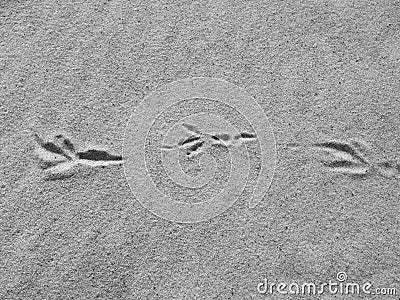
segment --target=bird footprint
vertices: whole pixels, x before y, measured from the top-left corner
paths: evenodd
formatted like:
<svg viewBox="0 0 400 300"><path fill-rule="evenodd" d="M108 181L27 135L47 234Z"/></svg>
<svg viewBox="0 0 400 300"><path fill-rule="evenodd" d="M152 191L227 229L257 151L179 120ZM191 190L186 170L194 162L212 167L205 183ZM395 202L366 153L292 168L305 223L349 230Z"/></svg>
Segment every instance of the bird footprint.
<svg viewBox="0 0 400 300"><path fill-rule="evenodd" d="M122 164L122 156L110 154L106 151L101 149L88 149L80 151L76 151L75 147L71 140L60 134L55 135L53 141L45 141L37 134L33 132L33 138L36 144L35 151L39 159L39 167L46 173L45 180L52 180L68 178L72 176L74 167L78 165L84 165L92 167L115 165Z"/></svg>
<svg viewBox="0 0 400 300"><path fill-rule="evenodd" d="M326 142L313 143L311 147L314 149L320 150L331 154L335 159L331 161L322 160L322 164L331 170L331 171L338 172L358 177L363 177L374 173L388 178L392 177L400 178L400 163L385 161L376 162L377 159L367 158L367 153L370 152L370 146L361 140L353 139L348 142L337 140L330 140Z"/></svg>
<svg viewBox="0 0 400 300"><path fill-rule="evenodd" d="M203 150L212 145L222 145L228 147L237 146L243 143L258 139L255 133L248 133L244 132L239 134L234 135L224 132L214 133L214 134L203 132L198 128L194 125L185 123L180 124L185 128L189 136L185 138L180 140L176 145L163 145L161 150L165 150L180 149L185 150L188 157L192 157L202 152Z"/></svg>

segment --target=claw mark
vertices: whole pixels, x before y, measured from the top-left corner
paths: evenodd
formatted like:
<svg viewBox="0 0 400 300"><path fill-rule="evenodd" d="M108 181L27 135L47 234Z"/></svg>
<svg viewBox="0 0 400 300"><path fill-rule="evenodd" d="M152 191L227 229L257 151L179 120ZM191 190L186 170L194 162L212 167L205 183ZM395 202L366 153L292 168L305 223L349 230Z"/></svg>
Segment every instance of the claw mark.
<svg viewBox="0 0 400 300"><path fill-rule="evenodd" d="M58 140L61 140L62 142L62 147L65 151L66 150L73 152L75 151L75 148L72 142L62 134L58 134L54 137Z"/></svg>
<svg viewBox="0 0 400 300"><path fill-rule="evenodd" d="M75 148L71 141L68 139L63 139L63 144L65 148L72 152L75 152Z"/></svg>

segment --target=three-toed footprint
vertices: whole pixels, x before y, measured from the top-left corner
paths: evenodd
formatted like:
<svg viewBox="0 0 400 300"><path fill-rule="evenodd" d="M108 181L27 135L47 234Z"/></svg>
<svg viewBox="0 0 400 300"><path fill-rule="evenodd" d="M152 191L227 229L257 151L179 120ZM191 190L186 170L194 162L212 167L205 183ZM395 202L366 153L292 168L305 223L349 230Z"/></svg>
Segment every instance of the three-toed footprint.
<svg viewBox="0 0 400 300"><path fill-rule="evenodd" d="M321 163L331 171L348 175L356 178L364 177L375 174L388 178L400 178L400 162L391 161L371 155L372 151L372 145L360 139L355 139L355 138L348 141L338 140L334 139L323 142L317 142L312 144L310 149L313 149L325 152L331 155L334 159L332 160L322 159Z"/></svg>
<svg viewBox="0 0 400 300"><path fill-rule="evenodd" d="M110 154L105 149L82 149L81 151L77 151L71 140L62 134L58 134L50 141L46 141L40 137L37 133L33 133L32 136L35 142L35 152L38 158L38 165L44 172L44 180L51 180L62 179L70 177L74 174L74 167L78 165L84 165L92 167L114 165L118 165L122 164L122 156Z"/></svg>

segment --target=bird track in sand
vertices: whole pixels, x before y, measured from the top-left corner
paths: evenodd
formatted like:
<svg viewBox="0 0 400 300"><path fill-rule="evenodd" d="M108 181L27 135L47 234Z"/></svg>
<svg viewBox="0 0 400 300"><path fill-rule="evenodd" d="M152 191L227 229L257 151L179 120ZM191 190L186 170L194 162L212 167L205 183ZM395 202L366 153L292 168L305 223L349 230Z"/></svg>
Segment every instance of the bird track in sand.
<svg viewBox="0 0 400 300"><path fill-rule="evenodd" d="M368 176L373 174L382 176L386 178L391 178L400 179L400 162L396 161L391 161L371 155L372 145L360 139L351 139L348 141L333 139L322 142L317 142L306 145L294 144L288 145L288 148L294 150L304 149L321 152L329 154L332 159L321 158L321 164L329 170L333 172L340 173L359 178Z"/></svg>
<svg viewBox="0 0 400 300"><path fill-rule="evenodd" d="M80 151L76 151L75 147L71 140L62 134L56 134L52 141L46 141L40 137L37 133L32 133L33 140L35 141L35 152L39 160L38 166L44 171L45 176L45 180L51 180L62 179L70 177L74 174L73 170L75 166L82 165L93 167L102 167L112 165L120 165L123 161L122 156L108 153L106 150L100 149L83 149Z"/></svg>

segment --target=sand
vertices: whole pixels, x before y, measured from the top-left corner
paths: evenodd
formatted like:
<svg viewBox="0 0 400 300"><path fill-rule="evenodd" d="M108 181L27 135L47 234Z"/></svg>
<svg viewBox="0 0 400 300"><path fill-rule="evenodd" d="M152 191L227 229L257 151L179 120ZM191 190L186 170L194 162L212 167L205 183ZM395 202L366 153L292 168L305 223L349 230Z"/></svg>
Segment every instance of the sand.
<svg viewBox="0 0 400 300"><path fill-rule="evenodd" d="M399 167L399 55L398 6L395 1L317 1L168 2L114 1L106 3L7 1L0 5L2 39L0 144L2 172L0 190L0 299L265 299L310 299L307 295L262 294L257 288L267 277L269 282L326 283L337 278L338 272L346 272L349 282L372 282L372 288L399 288L399 232L400 190ZM246 188L229 209L204 222L180 223L159 217L143 206L131 190L121 160L81 161L69 152L72 159L41 151L33 132L45 142L60 143L60 134L72 142L76 151L102 150L114 157L122 156L125 130L132 113L148 95L167 84L196 77L218 78L235 85L253 97L268 118L276 143L276 167L271 185L262 201L255 208L249 208L250 192ZM198 174L198 161L185 162L182 156L182 169L189 175ZM325 292L319 299L342 299L343 295ZM367 299L398 299L393 296L363 295ZM60 167L54 171L61 176L49 176L49 168ZM338 144L346 144L354 153L345 151ZM201 195L213 197L217 189ZM336 149L323 144L334 141Z"/></svg>

